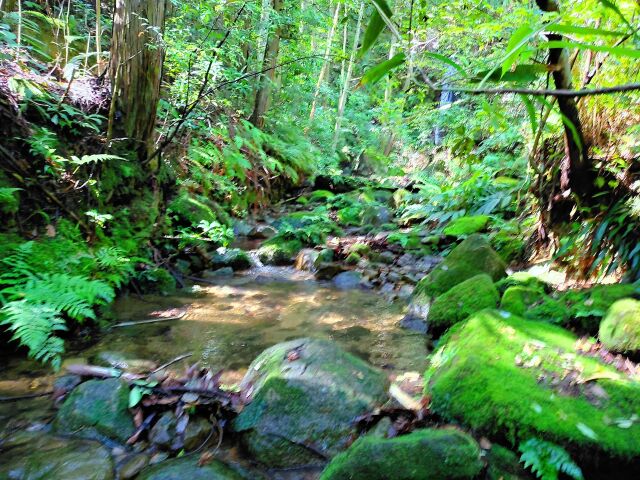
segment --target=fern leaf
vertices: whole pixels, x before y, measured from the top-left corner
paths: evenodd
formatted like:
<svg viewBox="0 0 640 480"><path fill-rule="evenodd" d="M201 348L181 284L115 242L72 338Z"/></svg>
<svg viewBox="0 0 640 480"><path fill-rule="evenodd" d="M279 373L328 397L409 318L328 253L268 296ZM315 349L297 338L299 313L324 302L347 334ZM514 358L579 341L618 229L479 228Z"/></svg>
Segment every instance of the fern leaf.
<svg viewBox="0 0 640 480"><path fill-rule="evenodd" d="M29 350L29 355L33 358L43 362L49 362L58 370L61 360L61 355L64 351L64 341L56 336L57 332L66 330L65 320L60 316L56 310L47 305L31 304L22 300L7 303L0 311L0 325L5 325L13 334L12 339L17 341Z"/></svg>

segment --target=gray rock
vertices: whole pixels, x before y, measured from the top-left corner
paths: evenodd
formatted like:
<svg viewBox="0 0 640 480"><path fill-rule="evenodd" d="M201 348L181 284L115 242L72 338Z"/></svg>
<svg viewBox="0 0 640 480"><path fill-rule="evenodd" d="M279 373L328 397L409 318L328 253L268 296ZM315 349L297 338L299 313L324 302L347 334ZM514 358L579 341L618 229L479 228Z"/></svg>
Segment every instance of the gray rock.
<svg viewBox="0 0 640 480"><path fill-rule="evenodd" d="M353 419L374 409L387 399L387 379L384 373L373 368L365 362L342 350L332 342L323 340L300 339L273 346L261 354L251 365L241 385L250 400L234 422L235 431L241 433L243 442L253 457L270 467L287 467L322 463L346 447L354 430Z"/></svg>
<svg viewBox="0 0 640 480"><path fill-rule="evenodd" d="M2 443L2 448L0 452L0 478L10 480L113 480L113 463L108 450L97 442L75 439L61 438L40 433L20 432L10 437Z"/></svg>
<svg viewBox="0 0 640 480"><path fill-rule="evenodd" d="M201 466L198 463L199 459L197 455L173 459L158 464L148 468L143 471L138 478L140 480L242 480L242 477L225 464L217 460L210 461Z"/></svg>
<svg viewBox="0 0 640 480"><path fill-rule="evenodd" d="M122 461L118 469L119 478L122 480L127 480L133 478L149 464L149 457L144 454L135 454L127 457Z"/></svg>
<svg viewBox="0 0 640 480"><path fill-rule="evenodd" d="M316 267L317 259L319 258L320 252L313 249L305 248L300 251L297 256L295 262L295 269L303 271L315 271Z"/></svg>
<svg viewBox="0 0 640 480"><path fill-rule="evenodd" d="M362 274L358 272L354 271L347 271L340 273L333 278L333 282L334 286L341 290L345 290L359 288L362 278Z"/></svg>
<svg viewBox="0 0 640 480"><path fill-rule="evenodd" d="M319 280L331 280L339 274L345 272L346 268L342 264L336 263L323 263L316 267L315 277Z"/></svg>
<svg viewBox="0 0 640 480"><path fill-rule="evenodd" d="M104 437L124 442L134 433L135 429L131 415L128 410L129 392L129 387L123 380L115 379L92 380L82 383L71 392L56 415L54 427L58 432L70 433L93 439Z"/></svg>

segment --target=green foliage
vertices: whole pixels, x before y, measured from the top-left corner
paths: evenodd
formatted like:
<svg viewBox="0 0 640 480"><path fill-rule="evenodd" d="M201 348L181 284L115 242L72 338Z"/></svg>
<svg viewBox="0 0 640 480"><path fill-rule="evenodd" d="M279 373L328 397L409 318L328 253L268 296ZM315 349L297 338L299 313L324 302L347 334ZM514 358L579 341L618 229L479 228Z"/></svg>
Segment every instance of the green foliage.
<svg viewBox="0 0 640 480"><path fill-rule="evenodd" d="M0 260L0 323L13 333L12 339L28 349L30 356L44 362L50 362L55 368L59 367L64 345L58 334L66 330L69 324L80 324L89 320L97 320L96 309L113 301L116 288L133 275L133 267L116 247L105 247L98 249L95 255L70 239L61 238L45 241L20 243Z"/></svg>
<svg viewBox="0 0 640 480"><path fill-rule="evenodd" d="M297 240L306 245L313 246L322 244L325 242L328 235L332 234L336 235L341 234L341 230L329 216L326 210L320 207L310 213L293 214L282 218L277 225L278 232L275 238L285 240Z"/></svg>
<svg viewBox="0 0 640 480"><path fill-rule="evenodd" d="M519 445L519 449L522 454L520 460L535 473L537 477L543 480L558 480L560 472L561 473L576 480L580 480L584 479L581 469L571 458L564 448L552 443L536 438L532 438Z"/></svg>

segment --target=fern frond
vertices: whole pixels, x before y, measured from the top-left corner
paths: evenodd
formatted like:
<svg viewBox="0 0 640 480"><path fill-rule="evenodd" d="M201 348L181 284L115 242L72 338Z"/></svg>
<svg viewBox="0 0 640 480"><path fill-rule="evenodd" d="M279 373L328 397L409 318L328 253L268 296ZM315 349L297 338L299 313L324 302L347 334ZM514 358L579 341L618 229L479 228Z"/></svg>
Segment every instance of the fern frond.
<svg viewBox="0 0 640 480"><path fill-rule="evenodd" d="M572 459L565 449L558 445L536 438L532 438L521 444L518 448L522 454L520 459L524 464L526 468L530 468L537 476L543 480L558 480L559 476L561 472L575 480L583 480L583 475L581 469Z"/></svg>
<svg viewBox="0 0 640 480"><path fill-rule="evenodd" d="M111 160L125 160L124 158L116 155L104 154L96 154L92 155L85 155L81 157L72 156L69 162L75 165L83 165Z"/></svg>
<svg viewBox="0 0 640 480"><path fill-rule="evenodd" d="M61 355L64 351L64 341L57 337L55 333L67 330L65 321L54 308L43 304L30 304L26 300L8 302L0 311L0 325L5 325L13 334L12 339L17 341L29 350L29 356L43 362L50 362L56 370L60 367Z"/></svg>

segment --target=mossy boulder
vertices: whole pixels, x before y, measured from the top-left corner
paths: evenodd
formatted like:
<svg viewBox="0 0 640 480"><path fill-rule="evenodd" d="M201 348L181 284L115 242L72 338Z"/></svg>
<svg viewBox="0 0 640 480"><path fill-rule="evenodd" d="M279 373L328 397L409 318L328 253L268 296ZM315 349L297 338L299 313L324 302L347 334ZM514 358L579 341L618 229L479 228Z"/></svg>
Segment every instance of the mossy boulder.
<svg viewBox="0 0 640 480"><path fill-rule="evenodd" d="M240 412L233 425L235 431L241 434L243 443L254 458L271 467L289 467L323 462L327 458L333 457L347 446L351 435L355 433L353 419L372 410L387 400L387 380L385 375L358 358L344 351L331 341L308 339L299 339L275 345L265 351L254 360L240 386L249 395L250 403Z"/></svg>
<svg viewBox="0 0 640 480"><path fill-rule="evenodd" d="M505 440L512 446L535 437L557 443L584 460L585 452L591 461L613 459L625 462L640 455L640 422L634 421L640 408L640 383L594 357L580 356L576 350L576 337L564 329L544 322L528 321L504 312L484 310L453 328L447 336L446 342L431 358L431 363L425 374L426 392L432 398L431 409L449 421L457 421L479 433Z"/></svg>
<svg viewBox="0 0 640 480"><path fill-rule="evenodd" d="M541 283L532 281L527 286L511 287L506 289L501 302L501 309L505 310L532 320L544 321L577 328L592 334L597 334L601 320L611 305L618 300L639 294L639 290L637 285L622 284L598 285L587 289L573 290L551 294L545 294Z"/></svg>
<svg viewBox="0 0 640 480"><path fill-rule="evenodd" d="M216 269L230 267L235 271L245 270L251 267L251 261L247 253L241 249L235 248L220 248L211 255L211 268Z"/></svg>
<svg viewBox="0 0 640 480"><path fill-rule="evenodd" d="M143 480L241 480L245 477L241 476L225 464L217 460L208 461L199 466L199 456L189 456L165 461L146 469L142 471L138 479Z"/></svg>
<svg viewBox="0 0 640 480"><path fill-rule="evenodd" d="M366 436L359 439L346 451L334 458L321 475L321 480L385 480L389 479L418 480L472 479L479 475L483 467L480 457L480 448L473 438L457 429L419 429L409 434L389 439L372 436Z"/></svg>
<svg viewBox="0 0 640 480"><path fill-rule="evenodd" d="M640 351L640 301L632 299L623 299L617 301L611 306L599 327L599 337L604 346L610 350L617 352L635 352Z"/></svg>
<svg viewBox="0 0 640 480"><path fill-rule="evenodd" d="M444 261L418 283L416 287L416 293L423 293L433 298L447 291L454 286L470 278L483 273L488 274L495 282L505 275L505 263L492 248L486 238L481 235L475 234L470 236L453 249Z"/></svg>
<svg viewBox="0 0 640 480"><path fill-rule="evenodd" d="M485 215L477 215L473 216L466 216L460 217L452 221L443 229L443 233L448 236L457 237L462 237L477 233L485 230L490 220L489 216Z"/></svg>
<svg viewBox="0 0 640 480"><path fill-rule="evenodd" d="M497 281L495 285L499 292L502 294L510 287L515 286L520 286L538 290L544 292L548 292L549 288L549 285L532 273L525 271L519 271L514 273Z"/></svg>
<svg viewBox="0 0 640 480"><path fill-rule="evenodd" d="M435 299L428 313L428 325L430 330L435 333L440 332L465 319L474 313L487 308L496 308L500 299L498 292L494 285L491 277L486 274L480 274L464 281L453 287Z"/></svg>
<svg viewBox="0 0 640 480"><path fill-rule="evenodd" d="M61 438L39 432L19 432L11 436L0 443L0 478L10 480L110 480L114 479L113 464L109 450L97 442L75 439Z"/></svg>
<svg viewBox="0 0 640 480"><path fill-rule="evenodd" d="M507 288L502 297L500 305L500 309L519 316L525 316L529 308L533 307L537 303L545 301L547 297L540 289L523 286L512 286Z"/></svg>
<svg viewBox="0 0 640 480"><path fill-rule="evenodd" d="M266 265L289 265L293 263L296 256L303 246L301 242L297 240L284 240L278 237L274 237L263 244L257 251L258 257L261 262Z"/></svg>
<svg viewBox="0 0 640 480"><path fill-rule="evenodd" d="M56 415L54 426L58 432L77 435L87 438L97 439L105 437L124 443L134 433L135 429L131 415L128 410L129 394L129 387L123 380L114 378L103 380L90 380L79 385L71 392Z"/></svg>

